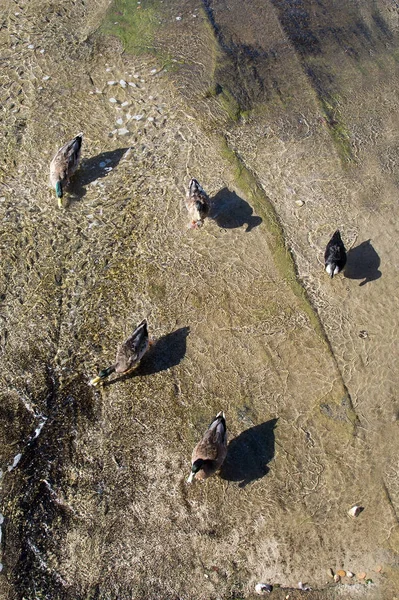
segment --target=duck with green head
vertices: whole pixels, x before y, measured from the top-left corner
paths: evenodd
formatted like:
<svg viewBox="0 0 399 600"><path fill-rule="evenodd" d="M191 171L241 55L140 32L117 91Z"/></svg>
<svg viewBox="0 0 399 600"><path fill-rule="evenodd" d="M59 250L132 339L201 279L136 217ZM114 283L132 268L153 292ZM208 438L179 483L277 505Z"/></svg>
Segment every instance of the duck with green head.
<svg viewBox="0 0 399 600"><path fill-rule="evenodd" d="M137 366L141 359L147 351L151 344L148 334L147 321L144 319L136 328L131 336L124 341L117 350L116 363L107 368L100 371L97 377L93 378L89 384L95 386L109 377L112 373L125 374L131 371Z"/></svg>
<svg viewBox="0 0 399 600"><path fill-rule="evenodd" d="M203 437L193 450L191 472L187 482L191 483L194 478L203 480L214 474L222 466L227 454L227 432L225 416L224 412L220 411L216 416L205 433Z"/></svg>
<svg viewBox="0 0 399 600"><path fill-rule="evenodd" d="M57 152L51 162L50 167L50 183L55 189L59 207L62 207L62 200L65 189L69 183L70 178L74 173L78 167L81 154L81 149L83 138L83 134L81 133L61 147Z"/></svg>

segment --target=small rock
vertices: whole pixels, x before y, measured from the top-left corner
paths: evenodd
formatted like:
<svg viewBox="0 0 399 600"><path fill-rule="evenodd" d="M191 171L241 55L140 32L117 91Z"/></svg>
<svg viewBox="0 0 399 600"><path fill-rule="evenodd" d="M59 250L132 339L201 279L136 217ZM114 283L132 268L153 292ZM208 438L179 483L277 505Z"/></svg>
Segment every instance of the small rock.
<svg viewBox="0 0 399 600"><path fill-rule="evenodd" d="M368 337L368 332L365 330L363 330L359 332L359 337L363 339L369 338Z"/></svg>
<svg viewBox="0 0 399 600"><path fill-rule="evenodd" d="M255 587L255 592L260 595L268 593L271 593L273 589L272 585L267 584L263 583L257 583Z"/></svg>
<svg viewBox="0 0 399 600"><path fill-rule="evenodd" d="M28 47L28 49L34 49L34 45L33 44L29 44Z"/></svg>
<svg viewBox="0 0 399 600"><path fill-rule="evenodd" d="M119 83L121 86L121 87L125 88L127 86L127 82L125 80L121 79L119 82Z"/></svg>
<svg viewBox="0 0 399 600"><path fill-rule="evenodd" d="M148 117L147 121L152 122L154 121L154 117Z"/></svg>
<svg viewBox="0 0 399 600"><path fill-rule="evenodd" d="M107 84L108 85L112 86L116 84L117 82L112 80L110 81L108 81Z"/></svg>
<svg viewBox="0 0 399 600"><path fill-rule="evenodd" d="M338 575L338 573L334 575L334 582L337 583L339 582L341 578L340 579L340 575Z"/></svg>
<svg viewBox="0 0 399 600"><path fill-rule="evenodd" d="M111 98L108 100L112 103L117 103L117 100L115 98Z"/></svg>
<svg viewBox="0 0 399 600"><path fill-rule="evenodd" d="M180 16L179 16L175 18L177 19L175 20L179 21L183 18Z"/></svg>
<svg viewBox="0 0 399 600"><path fill-rule="evenodd" d="M120 128L122 129L118 129L118 134L121 135L125 135L129 134L129 130L125 128Z"/></svg>
<svg viewBox="0 0 399 600"><path fill-rule="evenodd" d="M132 118L137 121L140 121L143 117L143 115L133 115L133 117Z"/></svg>
<svg viewBox="0 0 399 600"><path fill-rule="evenodd" d="M51 77L47 75L43 77L42 80L45 81L49 80L50 78Z"/></svg>
<svg viewBox="0 0 399 600"><path fill-rule="evenodd" d="M370 579L366 579L365 582L368 586L369 585L373 583L372 579L368 578Z"/></svg>
<svg viewBox="0 0 399 600"><path fill-rule="evenodd" d="M157 71L157 69L155 68L150 71L151 74L155 74Z"/></svg>
<svg viewBox="0 0 399 600"><path fill-rule="evenodd" d="M123 107L127 106L129 105L129 101L125 101L120 105Z"/></svg>
<svg viewBox="0 0 399 600"><path fill-rule="evenodd" d="M302 200L297 200L294 202L298 205L297 206L301 207L306 203Z"/></svg>
<svg viewBox="0 0 399 600"><path fill-rule="evenodd" d="M354 573L353 573L349 571L348 572L347 570L346 575L348 578L352 578L354 577Z"/></svg>
<svg viewBox="0 0 399 600"><path fill-rule="evenodd" d="M332 578L334 578L334 572L332 568L329 568L327 572L328 576Z"/></svg>
<svg viewBox="0 0 399 600"><path fill-rule="evenodd" d="M366 573L364 572L360 572L362 573L357 574L357 578L360 580L364 580L366 577Z"/></svg>
<svg viewBox="0 0 399 600"><path fill-rule="evenodd" d="M364 509L363 507L356 505L355 505L348 511L348 515L353 517L357 517Z"/></svg>
<svg viewBox="0 0 399 600"><path fill-rule="evenodd" d="M123 124L123 120L122 118L118 118L116 121L117 124L121 125Z"/></svg>
<svg viewBox="0 0 399 600"><path fill-rule="evenodd" d="M42 54L44 54L45 50L46 49L41 49L40 52Z"/></svg>
<svg viewBox="0 0 399 600"><path fill-rule="evenodd" d="M346 576L346 572L343 570L339 570L338 569L337 574L340 577L344 577Z"/></svg>

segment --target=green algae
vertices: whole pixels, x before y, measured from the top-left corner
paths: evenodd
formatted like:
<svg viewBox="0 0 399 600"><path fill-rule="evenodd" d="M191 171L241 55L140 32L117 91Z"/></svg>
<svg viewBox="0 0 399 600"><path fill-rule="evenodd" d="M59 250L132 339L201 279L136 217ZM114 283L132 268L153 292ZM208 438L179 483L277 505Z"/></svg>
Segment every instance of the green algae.
<svg viewBox="0 0 399 600"><path fill-rule="evenodd" d="M157 7L158 3L154 0L149 0L132 8L132 3L127 0L116 0L111 6L102 25L100 30L103 34L114 36L121 40L125 51L132 54L155 53L154 41L156 30L159 26L159 18L157 14Z"/></svg>

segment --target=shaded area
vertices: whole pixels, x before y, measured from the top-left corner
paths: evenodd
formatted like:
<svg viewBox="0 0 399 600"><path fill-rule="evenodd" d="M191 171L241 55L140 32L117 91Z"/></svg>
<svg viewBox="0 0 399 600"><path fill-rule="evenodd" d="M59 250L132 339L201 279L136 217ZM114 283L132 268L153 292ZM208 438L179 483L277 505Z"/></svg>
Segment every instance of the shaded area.
<svg viewBox="0 0 399 600"><path fill-rule="evenodd" d="M269 471L267 464L273 459L275 451L275 440L274 429L277 423L277 417L246 430L231 441L228 446L227 456L220 473L221 478L231 481L240 481L239 487L244 487L250 483L264 477Z"/></svg>
<svg viewBox="0 0 399 600"><path fill-rule="evenodd" d="M367 240L356 247L351 249L347 254L347 264L344 273L344 277L351 279L364 279L358 286L362 286L369 282L379 279L382 275L379 269L380 263L380 257L372 245L371 240Z"/></svg>
<svg viewBox="0 0 399 600"><path fill-rule="evenodd" d="M262 223L262 218L257 216L253 215L253 210L249 203L242 199L234 192L225 187L221 190L213 197L211 206L210 217L217 223L219 227L230 229L240 227L245 224L247 224L246 232L250 232L255 227Z"/></svg>
<svg viewBox="0 0 399 600"><path fill-rule="evenodd" d="M147 376L162 372L179 364L185 356L187 344L186 341L191 329L186 326L159 338L153 345L141 361L138 367L132 371L109 381L104 382L103 386L106 387L115 383L127 380L136 376Z"/></svg>
<svg viewBox="0 0 399 600"><path fill-rule="evenodd" d="M119 163L124 154L130 148L126 147L110 151L100 153L100 154L87 159L82 159L80 166L78 170L72 179L67 192L81 199L86 193L85 186L99 179L106 177Z"/></svg>

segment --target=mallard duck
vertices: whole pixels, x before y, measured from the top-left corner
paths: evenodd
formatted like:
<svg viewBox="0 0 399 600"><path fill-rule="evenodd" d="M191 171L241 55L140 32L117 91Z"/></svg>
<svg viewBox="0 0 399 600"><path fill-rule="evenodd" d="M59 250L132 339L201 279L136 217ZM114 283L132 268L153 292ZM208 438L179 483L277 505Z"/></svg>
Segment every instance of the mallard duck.
<svg viewBox="0 0 399 600"><path fill-rule="evenodd" d="M57 152L51 162L50 167L50 185L55 188L59 207L62 207L62 200L64 189L69 183L70 178L74 173L78 166L81 154L81 149L83 138L83 134L81 133L61 147Z"/></svg>
<svg viewBox="0 0 399 600"><path fill-rule="evenodd" d="M205 218L208 216L210 208L210 201L208 196L196 179L192 178L190 182L185 203L190 216L192 220L189 228L200 228L204 223Z"/></svg>
<svg viewBox="0 0 399 600"><path fill-rule="evenodd" d="M137 327L131 336L124 341L118 349L116 357L116 363L109 367L100 371L98 376L94 378L89 383L94 386L105 379L114 372L122 374L130 371L137 365L148 349L151 343L148 336L147 321L144 319Z"/></svg>
<svg viewBox="0 0 399 600"><path fill-rule="evenodd" d="M337 229L328 243L326 249L324 257L325 259L325 271L329 274L331 278L339 273L344 268L347 261L347 257L345 247L341 238L340 231Z"/></svg>
<svg viewBox="0 0 399 600"><path fill-rule="evenodd" d="M193 450L191 472L187 482L191 483L194 477L203 480L214 474L220 468L226 457L227 451L227 431L226 427L225 414L221 411L217 415L208 428L202 439Z"/></svg>

